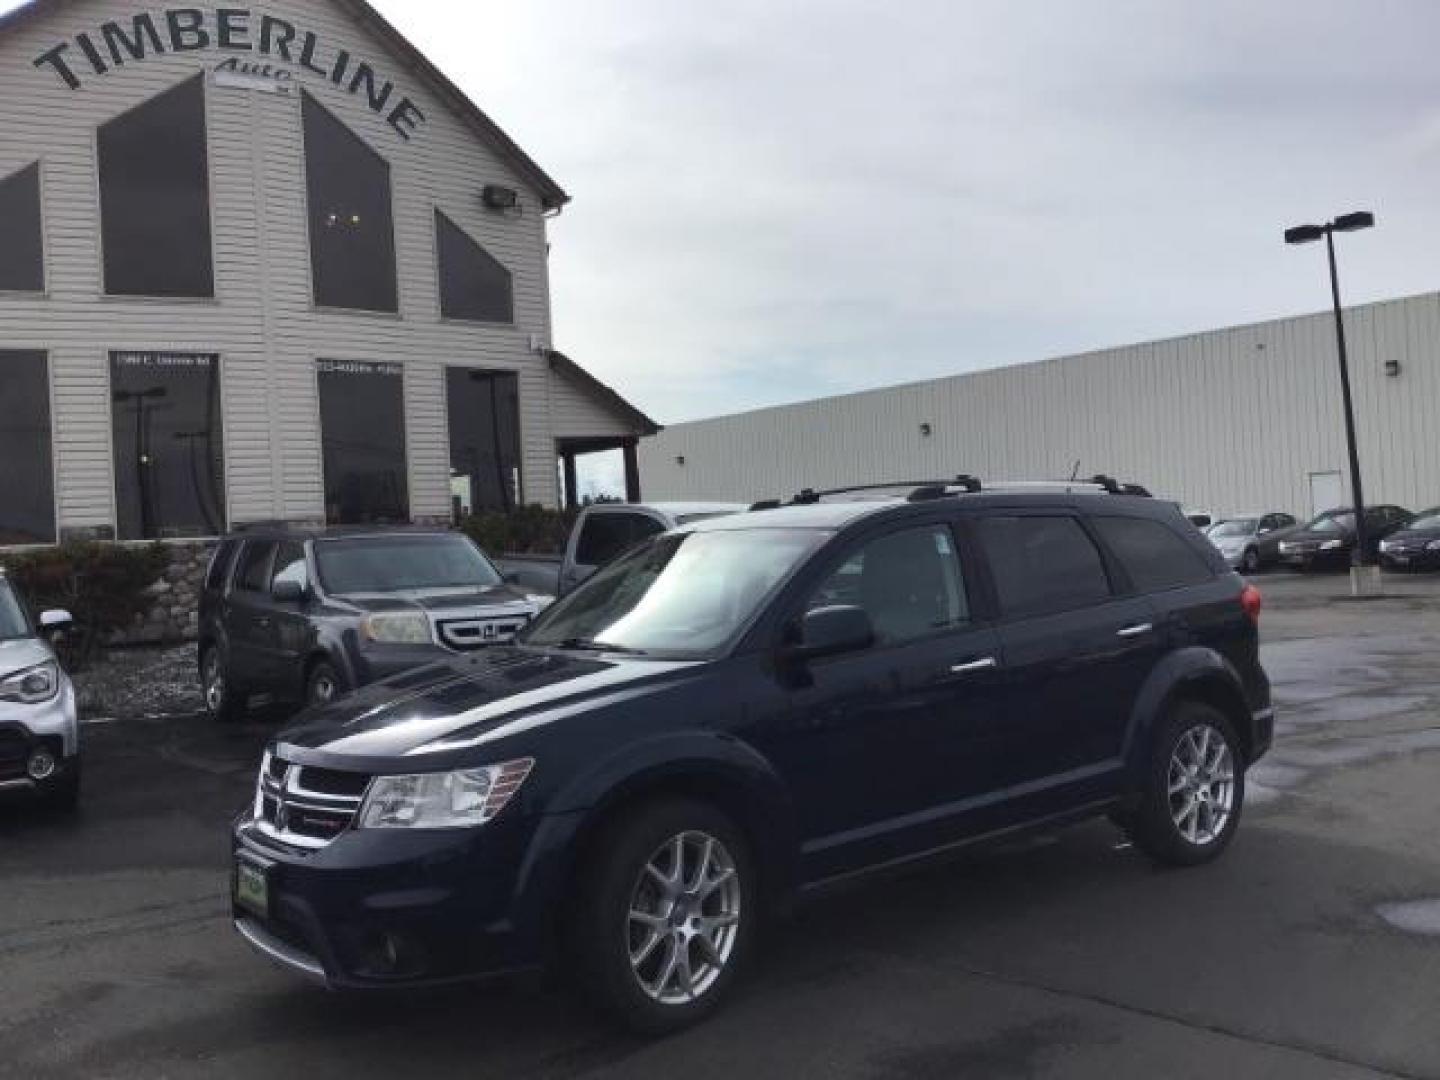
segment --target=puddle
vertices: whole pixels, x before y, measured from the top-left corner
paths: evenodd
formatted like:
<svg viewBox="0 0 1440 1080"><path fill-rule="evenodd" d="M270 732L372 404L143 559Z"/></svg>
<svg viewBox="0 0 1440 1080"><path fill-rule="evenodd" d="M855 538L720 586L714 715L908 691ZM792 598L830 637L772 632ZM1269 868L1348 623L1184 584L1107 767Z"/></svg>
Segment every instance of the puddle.
<svg viewBox="0 0 1440 1080"><path fill-rule="evenodd" d="M1405 932L1419 935L1440 937L1440 900L1425 900L1382 904L1375 909L1380 918L1393 927Z"/></svg>

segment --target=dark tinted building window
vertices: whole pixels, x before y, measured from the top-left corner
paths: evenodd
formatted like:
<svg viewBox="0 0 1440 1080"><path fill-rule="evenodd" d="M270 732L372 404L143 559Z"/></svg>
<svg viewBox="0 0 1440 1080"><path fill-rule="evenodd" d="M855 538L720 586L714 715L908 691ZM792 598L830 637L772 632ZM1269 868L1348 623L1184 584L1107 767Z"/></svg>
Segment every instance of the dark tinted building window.
<svg viewBox="0 0 1440 1080"><path fill-rule="evenodd" d="M44 291L43 245L41 219L40 168L37 162L0 181L0 291L39 292Z"/></svg>
<svg viewBox="0 0 1440 1080"><path fill-rule="evenodd" d="M982 519L978 527L979 538L991 568L1003 613L1012 616L1034 615L1071 610L1106 601L1112 592L1100 553L1080 524L1071 517L995 517Z"/></svg>
<svg viewBox="0 0 1440 1080"><path fill-rule="evenodd" d="M107 294L170 297L212 297L214 292L203 76L197 76L100 127L98 142L105 286Z"/></svg>
<svg viewBox="0 0 1440 1080"><path fill-rule="evenodd" d="M1096 518L1093 523L1104 541L1121 563L1138 591L1152 592L1208 582L1214 575L1206 561L1182 538L1161 522L1143 519L1121 518Z"/></svg>
<svg viewBox="0 0 1440 1080"><path fill-rule="evenodd" d="M507 268L442 213L436 211L436 225L442 314L445 318L508 323L514 322L512 277Z"/></svg>
<svg viewBox="0 0 1440 1080"><path fill-rule="evenodd" d="M0 350L0 546L47 543L56 540L52 451L47 360L44 353Z"/></svg>
<svg viewBox="0 0 1440 1080"><path fill-rule="evenodd" d="M387 162L307 93L303 95L303 110L314 300L320 306L386 312L398 311L390 168Z"/></svg>
<svg viewBox="0 0 1440 1080"><path fill-rule="evenodd" d="M520 444L518 375L511 373L454 368L447 369L447 399L453 501L461 517L482 510L512 510L520 501Z"/></svg>
<svg viewBox="0 0 1440 1080"><path fill-rule="evenodd" d="M318 377L322 431L327 521L336 524L393 523L410 521L402 375L401 366L393 364L321 360Z"/></svg>
<svg viewBox="0 0 1440 1080"><path fill-rule="evenodd" d="M889 645L905 643L965 624L969 618L969 609L953 538L947 526L927 526L885 536L870 542L845 561L815 593L807 605L808 610L840 605L862 607L871 619L877 642Z"/></svg>
<svg viewBox="0 0 1440 1080"><path fill-rule="evenodd" d="M111 358L112 422L119 540L134 540L216 536L225 532L223 424L220 411L220 364L214 354L112 352Z"/></svg>
<svg viewBox="0 0 1440 1080"><path fill-rule="evenodd" d="M598 566L607 563L629 547L644 539L664 531L664 525L646 515L622 512L609 512L589 515L577 543L575 562L583 566Z"/></svg>

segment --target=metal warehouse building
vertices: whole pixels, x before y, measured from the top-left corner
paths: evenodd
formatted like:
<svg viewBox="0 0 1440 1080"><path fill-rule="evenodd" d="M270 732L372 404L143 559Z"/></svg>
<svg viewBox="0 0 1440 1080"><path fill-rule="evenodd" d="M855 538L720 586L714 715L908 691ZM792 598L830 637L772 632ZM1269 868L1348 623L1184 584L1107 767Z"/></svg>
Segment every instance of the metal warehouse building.
<svg viewBox="0 0 1440 1080"><path fill-rule="evenodd" d="M0 96L7 104L0 140L0 545L44 543L73 536L123 539L207 537L249 520L360 522L449 520L455 511L561 501L560 461L593 450L628 448L655 426L551 347L546 220L568 201L560 187L362 0L284 0L229 7L157 7L115 0L37 0L0 20Z"/></svg>
<svg viewBox="0 0 1440 1080"><path fill-rule="evenodd" d="M641 444L641 469L647 497L755 499L844 484L947 477L962 472L997 478L1057 478L1102 472L1140 483L1189 507L1223 513L1276 509L1303 515L1332 508L1350 498L1333 314L1327 312L673 426ZM1351 308L1346 323L1366 499L1421 509L1440 504L1440 293Z"/></svg>

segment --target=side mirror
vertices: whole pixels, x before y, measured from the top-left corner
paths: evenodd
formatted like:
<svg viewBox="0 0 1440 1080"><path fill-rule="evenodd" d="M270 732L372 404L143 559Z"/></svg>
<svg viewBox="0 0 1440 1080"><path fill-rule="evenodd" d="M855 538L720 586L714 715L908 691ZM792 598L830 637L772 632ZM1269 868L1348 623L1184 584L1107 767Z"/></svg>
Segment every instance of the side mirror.
<svg viewBox="0 0 1440 1080"><path fill-rule="evenodd" d="M271 594L274 601L282 603L302 603L307 597L307 589L300 583L290 579L276 580L272 586Z"/></svg>
<svg viewBox="0 0 1440 1080"><path fill-rule="evenodd" d="M801 642L791 650L791 654L801 659L818 659L862 650L872 645L875 639L874 629L868 614L858 606L831 606L810 611L804 618L801 625Z"/></svg>
<svg viewBox="0 0 1440 1080"><path fill-rule="evenodd" d="M53 638L60 636L73 626L73 617L69 611L57 609L43 612L40 617L40 628L43 635Z"/></svg>

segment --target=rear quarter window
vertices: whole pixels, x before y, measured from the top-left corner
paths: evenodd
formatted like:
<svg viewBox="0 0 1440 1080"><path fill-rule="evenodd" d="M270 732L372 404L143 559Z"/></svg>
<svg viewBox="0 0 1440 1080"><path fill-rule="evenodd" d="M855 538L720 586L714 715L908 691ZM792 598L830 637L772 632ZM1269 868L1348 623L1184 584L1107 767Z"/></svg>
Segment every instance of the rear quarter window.
<svg viewBox="0 0 1440 1080"><path fill-rule="evenodd" d="M1201 584L1213 580L1215 573L1211 566L1186 540L1164 523L1144 518L1099 517L1091 520L1102 540L1120 563L1139 592L1155 592Z"/></svg>
<svg viewBox="0 0 1440 1080"><path fill-rule="evenodd" d="M1021 617L1065 612L1104 603L1111 598L1111 588L1100 551L1076 519L1068 516L996 516L981 519L977 525L977 535L993 577L1001 610L1006 616Z"/></svg>
<svg viewBox="0 0 1440 1080"><path fill-rule="evenodd" d="M240 546L239 540L227 540L220 544L213 555L206 576L204 587L207 591L220 591L224 586Z"/></svg>

